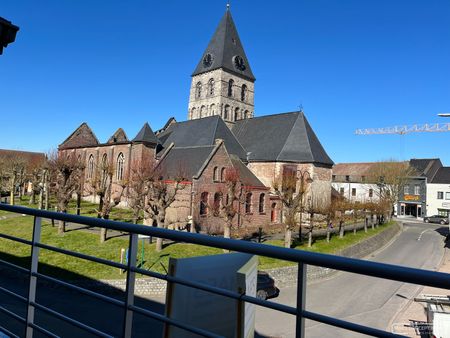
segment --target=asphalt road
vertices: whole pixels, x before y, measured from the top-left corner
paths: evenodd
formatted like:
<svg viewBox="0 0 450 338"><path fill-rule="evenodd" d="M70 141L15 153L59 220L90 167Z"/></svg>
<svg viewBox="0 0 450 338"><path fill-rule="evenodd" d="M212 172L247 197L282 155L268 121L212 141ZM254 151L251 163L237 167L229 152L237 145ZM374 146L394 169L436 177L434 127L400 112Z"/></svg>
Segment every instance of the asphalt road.
<svg viewBox="0 0 450 338"><path fill-rule="evenodd" d="M308 285L307 290L306 309L333 317L387 330L391 320L395 315L419 290L420 286L385 280L348 273L340 273L333 278ZM405 223L404 230L390 245L369 258L369 260L431 270L436 270L443 256L444 250L444 238L443 233L448 230L437 225L418 223ZM270 337L295 337L295 317L281 313L277 314L262 308L258 308L256 314L256 328L260 334ZM306 337L360 337L364 335L334 328L327 325L307 320L306 325ZM274 302L295 306L296 298L296 287L282 289L280 295Z"/></svg>
<svg viewBox="0 0 450 338"><path fill-rule="evenodd" d="M346 273L342 273L328 280L309 285L307 289L307 309L316 312L384 329L386 328L390 320L408 299L414 296L419 287ZM44 284L40 284L37 291L38 302L51 308L115 336L122 336L123 311L115 306L109 306L105 303L63 288L49 288ZM372 259L378 261L433 270L438 265L443 254L444 236L436 231L437 226L421 224L407 224L403 233L388 247L375 255ZM256 314L256 330L261 337L294 337L295 320L293 316L258 308ZM64 337L89 337L94 336L52 317L37 309L36 314L36 322L48 328L55 333ZM158 321L148 319L136 314L134 320L134 328L133 337L161 337L163 327ZM306 337L352 337L359 336L346 331L338 331L325 325L307 321ZM0 285L23 295L27 292L26 278L9 277L4 270L0 275ZM162 314L164 313L164 298L148 299L136 297L138 305ZM25 312L24 304L2 293L0 300L0 305L24 316ZM23 325L0 312L0 324L19 335L23 336ZM295 306L296 288L286 288L281 290L280 296L272 301ZM116 297L123 299L123 295L117 294ZM36 333L36 337L44 336Z"/></svg>

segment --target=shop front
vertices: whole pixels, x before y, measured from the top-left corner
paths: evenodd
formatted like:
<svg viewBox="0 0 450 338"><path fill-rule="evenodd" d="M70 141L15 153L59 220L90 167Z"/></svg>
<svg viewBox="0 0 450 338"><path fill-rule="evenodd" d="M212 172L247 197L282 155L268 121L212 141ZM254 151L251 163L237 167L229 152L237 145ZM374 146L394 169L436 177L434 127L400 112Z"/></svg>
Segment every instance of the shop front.
<svg viewBox="0 0 450 338"><path fill-rule="evenodd" d="M399 216L411 217L420 218L424 217L426 213L426 204L420 200L420 195L404 195L403 200L399 201Z"/></svg>

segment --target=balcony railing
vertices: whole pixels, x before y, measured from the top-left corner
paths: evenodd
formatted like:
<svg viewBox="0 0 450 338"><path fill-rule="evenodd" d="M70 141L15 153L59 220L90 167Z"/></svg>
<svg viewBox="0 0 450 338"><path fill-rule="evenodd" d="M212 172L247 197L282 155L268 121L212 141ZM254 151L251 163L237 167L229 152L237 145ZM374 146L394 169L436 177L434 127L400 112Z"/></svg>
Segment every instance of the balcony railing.
<svg viewBox="0 0 450 338"><path fill-rule="evenodd" d="M9 240L31 246L31 263L28 269L1 259L0 264L27 274L29 287L27 298L7 288L0 287L0 292L8 295L26 304L27 308L26 316L15 313L0 304L0 311L24 324L24 336L32 338L35 330L48 337L58 337L51 332L51 328L36 324L34 318L36 309L99 337L111 337L111 335L101 331L92 326L70 317L37 302L36 297L37 279L54 283L108 303L123 310L124 317L122 337L132 337L133 315L136 313L205 337L219 337L219 335L191 325L185 322L178 321L136 305L134 291L136 273L191 287L233 299L251 303L295 316L296 320L296 337L305 337L305 318L336 327L376 337L403 337L393 333L309 311L305 308L307 264L395 281L450 289L450 274L417 269L331 255L303 251L222 238L100 219L0 204L0 210L34 216L32 241L2 233L0 228L0 237ZM137 256L138 235L144 235L206 246L279 259L298 263L297 302L294 307L260 299L228 290L139 268L136 264ZM51 219L95 227L99 227L129 233L129 258L126 264L116 262L48 245L41 242L41 227L42 219ZM125 270L126 272L126 284L124 301L96 292L38 272L39 250L43 249ZM0 321L0 330L10 337L19 337L11 332Z"/></svg>

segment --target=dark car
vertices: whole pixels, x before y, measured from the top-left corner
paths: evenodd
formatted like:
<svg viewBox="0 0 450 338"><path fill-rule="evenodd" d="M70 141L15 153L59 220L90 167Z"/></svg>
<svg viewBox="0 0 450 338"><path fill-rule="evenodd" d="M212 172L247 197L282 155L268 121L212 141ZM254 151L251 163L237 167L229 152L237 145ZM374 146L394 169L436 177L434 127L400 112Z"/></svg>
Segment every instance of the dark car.
<svg viewBox="0 0 450 338"><path fill-rule="evenodd" d="M273 278L266 272L262 271L258 271L257 286L257 290L256 297L259 299L265 300L269 298L273 298L278 296L279 292L279 289L275 287L275 282Z"/></svg>
<svg viewBox="0 0 450 338"><path fill-rule="evenodd" d="M429 223L438 223L442 225L449 224L449 220L447 216L439 215L434 215L432 216L428 216L424 218L424 222Z"/></svg>

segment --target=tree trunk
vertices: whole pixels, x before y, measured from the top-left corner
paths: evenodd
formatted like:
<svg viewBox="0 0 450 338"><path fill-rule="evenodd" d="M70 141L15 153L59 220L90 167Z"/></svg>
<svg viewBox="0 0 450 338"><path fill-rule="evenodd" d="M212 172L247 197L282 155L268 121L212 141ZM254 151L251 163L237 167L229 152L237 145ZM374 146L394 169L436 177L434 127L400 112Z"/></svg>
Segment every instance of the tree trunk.
<svg viewBox="0 0 450 338"><path fill-rule="evenodd" d="M157 252L161 252L163 247L163 238L158 237L156 241L156 250ZM157 227L160 228L164 228L164 221L158 220L157 221Z"/></svg>
<svg viewBox="0 0 450 338"><path fill-rule="evenodd" d="M35 200L36 193L35 195L34 189L31 193L29 204L31 205L36 203L36 198Z"/></svg>
<svg viewBox="0 0 450 338"><path fill-rule="evenodd" d="M300 245L302 242L302 211L300 211L299 216L299 234L298 238Z"/></svg>
<svg viewBox="0 0 450 338"><path fill-rule="evenodd" d="M98 211L98 215L97 218L101 218L101 214L103 209L104 201L104 200L103 196L100 196Z"/></svg>
<svg viewBox="0 0 450 338"><path fill-rule="evenodd" d="M331 233L329 227L328 225L326 235L326 240L328 244L330 241L330 235Z"/></svg>
<svg viewBox="0 0 450 338"><path fill-rule="evenodd" d="M65 232L66 225L64 221L60 220L58 222L58 233L59 235L63 235Z"/></svg>
<svg viewBox="0 0 450 338"><path fill-rule="evenodd" d="M231 238L231 224L227 223L226 223L224 227L224 238Z"/></svg>
<svg viewBox="0 0 450 338"><path fill-rule="evenodd" d="M45 192L45 202L44 209L47 210L49 209L49 195L48 182L46 181L44 190Z"/></svg>
<svg viewBox="0 0 450 338"><path fill-rule="evenodd" d="M343 225L343 221L341 221L343 220L339 221L339 237L342 238L344 237L344 231L345 233L344 229L345 230Z"/></svg>
<svg viewBox="0 0 450 338"><path fill-rule="evenodd" d="M10 205L15 205L15 178L13 175L12 180L10 187Z"/></svg>
<svg viewBox="0 0 450 338"><path fill-rule="evenodd" d="M366 234L368 230L368 219L369 218L365 217L364 226L364 230Z"/></svg>
<svg viewBox="0 0 450 338"><path fill-rule="evenodd" d="M312 241L313 237L312 228L309 230L308 237L308 247L312 247Z"/></svg>
<svg viewBox="0 0 450 338"><path fill-rule="evenodd" d="M284 244L285 248L290 248L291 246L292 230L288 227L286 227L285 231L285 235Z"/></svg>
<svg viewBox="0 0 450 338"><path fill-rule="evenodd" d="M100 230L100 242L103 243L107 240L107 228L103 228L103 226ZM103 219L109 219L109 215L105 215L104 214Z"/></svg>
<svg viewBox="0 0 450 338"><path fill-rule="evenodd" d="M76 207L76 214L79 215L80 215L81 207L81 193L77 193L76 196L77 194Z"/></svg>

